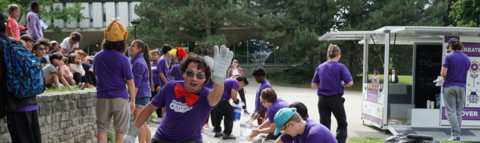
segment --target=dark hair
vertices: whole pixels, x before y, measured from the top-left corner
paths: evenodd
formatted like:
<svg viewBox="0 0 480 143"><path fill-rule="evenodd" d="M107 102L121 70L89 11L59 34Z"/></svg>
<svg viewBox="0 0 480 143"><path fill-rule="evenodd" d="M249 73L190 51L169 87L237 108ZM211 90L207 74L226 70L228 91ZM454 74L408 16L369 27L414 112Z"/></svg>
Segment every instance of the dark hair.
<svg viewBox="0 0 480 143"><path fill-rule="evenodd" d="M275 102L273 101L277 100L277 96L275 92L272 88L266 88L262 90L261 93L261 97L264 101L271 102Z"/></svg>
<svg viewBox="0 0 480 143"><path fill-rule="evenodd" d="M296 122L300 122L304 119L301 118L305 118L300 114L299 115L299 110L295 108L289 108L293 111L297 110L297 112L293 114L287 122L284 122L286 123L282 126L284 126L289 122L291 121Z"/></svg>
<svg viewBox="0 0 480 143"><path fill-rule="evenodd" d="M37 49L39 45L49 46L47 45L49 45L48 42L47 42L43 40L38 40L33 46L32 51Z"/></svg>
<svg viewBox="0 0 480 143"><path fill-rule="evenodd" d="M262 67L260 66L258 67L254 69L253 68L252 75L255 76L264 76L265 78L266 73L265 69Z"/></svg>
<svg viewBox="0 0 480 143"><path fill-rule="evenodd" d="M67 57L63 57L62 62L64 59L64 63L66 66L68 62L68 58Z"/></svg>
<svg viewBox="0 0 480 143"><path fill-rule="evenodd" d="M82 35L78 32L74 31L76 32L72 32L70 36L70 39L74 41L79 42L82 40Z"/></svg>
<svg viewBox="0 0 480 143"><path fill-rule="evenodd" d="M9 13L15 11L13 10L19 9L19 6L15 4L10 4L8 7Z"/></svg>
<svg viewBox="0 0 480 143"><path fill-rule="evenodd" d="M54 48L57 44L58 46L58 42L54 41L55 42L51 42L51 48Z"/></svg>
<svg viewBox="0 0 480 143"><path fill-rule="evenodd" d="M293 102L295 103L291 103L289 107L289 108L293 108L292 107L297 109L297 113L299 113L301 117L302 118L306 118L310 117L308 115L308 110L306 106L301 102Z"/></svg>
<svg viewBox="0 0 480 143"><path fill-rule="evenodd" d="M25 34L21 36L21 40L24 40L25 42L32 41L33 43L33 38L29 35L27 34Z"/></svg>
<svg viewBox="0 0 480 143"><path fill-rule="evenodd" d="M340 48L336 45L330 44L328 48L327 55L329 58L334 58L341 53Z"/></svg>
<svg viewBox="0 0 480 143"><path fill-rule="evenodd" d="M150 58L149 53L149 49L148 45L144 42L140 40L135 40L132 42L136 43L137 48L141 48L141 49L144 59L145 60L149 71L149 75L150 87L152 90L154 87L154 86L152 74Z"/></svg>
<svg viewBox="0 0 480 143"><path fill-rule="evenodd" d="M39 7L40 6L38 2L34 1L33 1L30 6L31 6L31 10L33 10L35 7Z"/></svg>
<svg viewBox="0 0 480 143"><path fill-rule="evenodd" d="M127 44L125 40L123 41L113 42L107 41L109 40L104 40L103 49L112 50L116 50L120 52L120 53L124 53L125 52L127 48Z"/></svg>
<svg viewBox="0 0 480 143"><path fill-rule="evenodd" d="M165 54L171 50L173 49L172 46L165 44L162 46L162 53Z"/></svg>
<svg viewBox="0 0 480 143"><path fill-rule="evenodd" d="M77 54L71 54L68 56L67 63L66 62L67 66L69 64L78 64L76 63L75 62L75 57L79 57L79 55Z"/></svg>
<svg viewBox="0 0 480 143"><path fill-rule="evenodd" d="M180 63L180 69L182 73L182 75L185 74L186 70L187 70L188 66L191 62L198 64L197 67L198 70L203 70L205 73L205 83L206 83L210 80L211 76L211 73L210 68L206 63L204 60L204 58L192 53L187 58Z"/></svg>
<svg viewBox="0 0 480 143"><path fill-rule="evenodd" d="M52 62L54 59L63 60L63 56L60 54L52 54L49 58L50 61Z"/></svg>
<svg viewBox="0 0 480 143"><path fill-rule="evenodd" d="M50 53L53 53L51 54L61 51L61 48L54 48L56 49L52 49Z"/></svg>
<svg viewBox="0 0 480 143"><path fill-rule="evenodd" d="M462 44L458 42L453 42L455 43L449 44L451 45L453 50L455 51L462 50L463 49L463 45Z"/></svg>
<svg viewBox="0 0 480 143"><path fill-rule="evenodd" d="M91 52L91 56L93 56L97 54L99 52L95 51L93 52Z"/></svg>
<svg viewBox="0 0 480 143"><path fill-rule="evenodd" d="M242 75L243 76L240 76L236 77L236 80L240 82L241 81L243 81L245 84L245 86L249 84L249 83L246 77Z"/></svg>
<svg viewBox="0 0 480 143"><path fill-rule="evenodd" d="M50 49L51 45L50 47L50 43L49 39L39 39L35 42L39 43L37 42L45 42L45 45L44 46L49 48L50 51ZM48 53L49 51L45 52Z"/></svg>

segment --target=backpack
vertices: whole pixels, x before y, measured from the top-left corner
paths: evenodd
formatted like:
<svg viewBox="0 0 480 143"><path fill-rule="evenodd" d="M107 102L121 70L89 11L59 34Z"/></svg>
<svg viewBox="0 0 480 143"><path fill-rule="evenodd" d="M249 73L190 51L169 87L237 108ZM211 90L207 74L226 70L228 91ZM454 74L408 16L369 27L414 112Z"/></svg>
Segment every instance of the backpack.
<svg viewBox="0 0 480 143"><path fill-rule="evenodd" d="M10 42L0 38L0 41L4 48L3 50L5 63L7 70L7 91L9 92L19 99L24 98L35 96L44 92L45 88L42 66L40 58L34 55L24 47L13 41L16 41L11 38Z"/></svg>

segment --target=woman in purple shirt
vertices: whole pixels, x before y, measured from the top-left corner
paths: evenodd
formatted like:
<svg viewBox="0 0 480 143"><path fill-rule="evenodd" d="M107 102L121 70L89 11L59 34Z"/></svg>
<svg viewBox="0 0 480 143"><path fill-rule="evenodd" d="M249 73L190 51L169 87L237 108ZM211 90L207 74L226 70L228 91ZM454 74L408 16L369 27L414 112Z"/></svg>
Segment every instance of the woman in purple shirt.
<svg viewBox="0 0 480 143"><path fill-rule="evenodd" d="M345 99L342 97L344 93L344 87L348 87L353 85L353 81L351 76L346 66L338 62L341 56L340 48L336 45L331 44L328 48L327 55L329 57L329 61L327 61L318 66L312 81L311 88L318 89L317 94L319 98L318 105L320 116L320 123L330 129L331 119L331 114L333 113L338 123L336 139L337 139L339 143L345 143L347 136L347 123L345 110L344 105Z"/></svg>
<svg viewBox="0 0 480 143"><path fill-rule="evenodd" d="M130 48L131 54L133 57L131 60L133 77L134 77L136 97L135 103L136 105L134 114L134 118L136 119L141 110L150 102L151 92L151 88L153 88L153 83L150 63L145 61L150 61L150 58L148 54L148 47L142 40L136 40L132 42ZM140 128L141 129L139 134L138 139L140 143L150 143L151 139L151 133L148 126L145 122Z"/></svg>
<svg viewBox="0 0 480 143"><path fill-rule="evenodd" d="M257 129L252 130L252 132L250 136L252 138L256 136L260 133L264 133L268 134L265 140L275 140L281 135L275 135L273 134L276 129L276 127L274 123L274 119L275 115L280 109L289 107L290 105L288 102L280 98L277 98L277 96L275 92L272 88L266 88L261 91L261 102L264 107L267 108L268 119L261 124Z"/></svg>

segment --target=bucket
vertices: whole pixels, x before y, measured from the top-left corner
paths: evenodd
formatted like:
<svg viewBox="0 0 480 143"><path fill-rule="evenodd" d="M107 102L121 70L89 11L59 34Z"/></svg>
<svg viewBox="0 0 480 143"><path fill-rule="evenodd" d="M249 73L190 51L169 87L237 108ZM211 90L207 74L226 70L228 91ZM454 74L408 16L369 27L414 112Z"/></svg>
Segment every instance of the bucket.
<svg viewBox="0 0 480 143"><path fill-rule="evenodd" d="M234 119L236 120L240 120L241 116L241 112L242 110L240 105L233 105L234 111Z"/></svg>

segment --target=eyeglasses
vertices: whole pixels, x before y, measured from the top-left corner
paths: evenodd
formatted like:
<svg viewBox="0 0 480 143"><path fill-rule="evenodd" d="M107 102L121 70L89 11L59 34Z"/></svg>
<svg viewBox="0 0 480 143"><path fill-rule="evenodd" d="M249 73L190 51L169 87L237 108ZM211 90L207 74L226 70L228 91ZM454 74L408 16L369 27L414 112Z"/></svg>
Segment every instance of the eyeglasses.
<svg viewBox="0 0 480 143"><path fill-rule="evenodd" d="M195 74L197 78L201 80L205 78L205 75L203 73L199 72L196 73L191 70L188 70L186 73L187 76L190 77L194 77Z"/></svg>
<svg viewBox="0 0 480 143"><path fill-rule="evenodd" d="M294 122L292 121L289 122L288 121L284 128L280 131L280 133L284 133L286 129L289 125L291 122Z"/></svg>
<svg viewBox="0 0 480 143"><path fill-rule="evenodd" d="M39 48L39 50L46 50L46 48Z"/></svg>

